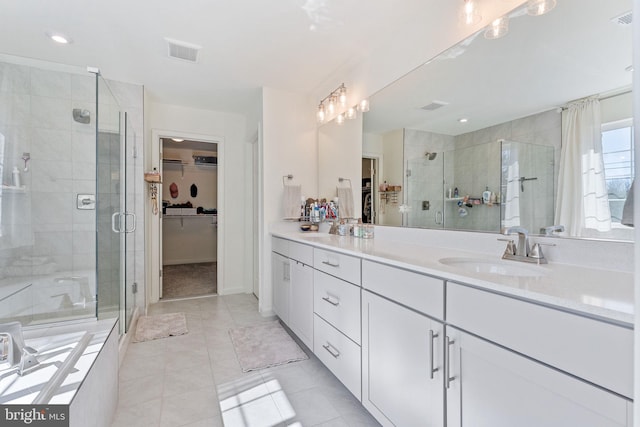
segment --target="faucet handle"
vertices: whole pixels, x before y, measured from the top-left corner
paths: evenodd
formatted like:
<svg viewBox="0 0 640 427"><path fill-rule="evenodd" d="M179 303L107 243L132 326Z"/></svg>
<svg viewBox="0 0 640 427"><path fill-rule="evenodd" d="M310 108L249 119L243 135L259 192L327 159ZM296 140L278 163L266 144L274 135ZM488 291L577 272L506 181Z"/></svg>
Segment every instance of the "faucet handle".
<svg viewBox="0 0 640 427"><path fill-rule="evenodd" d="M496 240L500 241L504 241L508 242L503 256L506 255L515 255L516 253L516 247L515 243L513 239L509 239L499 238Z"/></svg>
<svg viewBox="0 0 640 427"><path fill-rule="evenodd" d="M551 243L542 243L538 242L533 245L530 253L528 257L533 258L538 260L538 263L544 264L548 263L542 251L541 245L542 246L556 246L555 244Z"/></svg>

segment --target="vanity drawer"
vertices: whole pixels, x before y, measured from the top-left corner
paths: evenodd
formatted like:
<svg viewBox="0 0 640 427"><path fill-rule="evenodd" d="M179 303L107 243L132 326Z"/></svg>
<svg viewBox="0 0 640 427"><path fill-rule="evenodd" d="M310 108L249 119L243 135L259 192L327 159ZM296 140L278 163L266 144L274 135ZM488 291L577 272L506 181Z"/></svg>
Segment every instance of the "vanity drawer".
<svg viewBox="0 0 640 427"><path fill-rule="evenodd" d="M363 259L362 266L362 287L380 295L407 306L434 318L442 320L444 316L444 281L440 279L381 264Z"/></svg>
<svg viewBox="0 0 640 427"><path fill-rule="evenodd" d="M622 395L631 398L633 389L633 330L593 319L505 296L500 295L466 286L447 282L447 306L446 310L448 323L516 351Z"/></svg>
<svg viewBox="0 0 640 427"><path fill-rule="evenodd" d="M361 335L360 312L360 288L354 285L314 269L314 312L360 345Z"/></svg>
<svg viewBox="0 0 640 427"><path fill-rule="evenodd" d="M360 286L360 258L322 249L314 248L313 253L313 265L315 269L326 272L326 273L352 283Z"/></svg>
<svg viewBox="0 0 640 427"><path fill-rule="evenodd" d="M318 316L314 314L314 349L316 355L327 367L347 388L360 402L361 400L361 348L356 344L328 323Z"/></svg>
<svg viewBox="0 0 640 427"><path fill-rule="evenodd" d="M311 266L313 265L313 249L311 246L291 241L289 241L289 258L302 262L304 264Z"/></svg>
<svg viewBox="0 0 640 427"><path fill-rule="evenodd" d="M277 237L272 237L272 251L284 256L287 257L289 256L289 245L290 241L288 240Z"/></svg>

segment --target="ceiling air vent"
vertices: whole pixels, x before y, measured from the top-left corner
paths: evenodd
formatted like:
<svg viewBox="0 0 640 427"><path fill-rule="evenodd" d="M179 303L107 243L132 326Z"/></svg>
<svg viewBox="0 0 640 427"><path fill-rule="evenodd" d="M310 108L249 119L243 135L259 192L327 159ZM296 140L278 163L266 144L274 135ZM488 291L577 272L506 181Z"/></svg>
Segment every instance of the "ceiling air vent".
<svg viewBox="0 0 640 427"><path fill-rule="evenodd" d="M611 21L619 25L626 26L631 24L632 22L632 11L629 11L625 13L616 17L612 18Z"/></svg>
<svg viewBox="0 0 640 427"><path fill-rule="evenodd" d="M167 38L165 38L168 44L168 57L173 58L194 63L198 61L199 51L201 48L201 46L185 42Z"/></svg>
<svg viewBox="0 0 640 427"><path fill-rule="evenodd" d="M448 103L441 101L434 101L420 108L427 111L432 111L448 105Z"/></svg>

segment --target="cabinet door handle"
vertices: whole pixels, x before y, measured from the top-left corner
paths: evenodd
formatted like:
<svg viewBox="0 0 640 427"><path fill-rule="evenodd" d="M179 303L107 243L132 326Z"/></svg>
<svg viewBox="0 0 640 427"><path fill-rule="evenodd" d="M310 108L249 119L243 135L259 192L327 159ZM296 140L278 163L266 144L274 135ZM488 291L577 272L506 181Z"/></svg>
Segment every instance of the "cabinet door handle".
<svg viewBox="0 0 640 427"><path fill-rule="evenodd" d="M445 367L446 368L445 373L445 378L446 388L449 389L450 387L450 382L456 379L456 377L450 375L451 363L450 357L451 355L451 351L450 347L455 343L455 340L451 340L447 335L446 337L446 343L445 350L446 354L445 356L446 360Z"/></svg>
<svg viewBox="0 0 640 427"><path fill-rule="evenodd" d="M439 371L439 368L434 368L434 341L439 335L438 333L434 333L434 331L430 329L429 333L430 343L430 379L434 379L434 373Z"/></svg>
<svg viewBox="0 0 640 427"><path fill-rule="evenodd" d="M340 356L340 352L336 349L331 344L327 342L327 344L321 346L335 358L337 359Z"/></svg>
<svg viewBox="0 0 640 427"><path fill-rule="evenodd" d="M329 261L322 261L322 264L324 264L328 266L336 268L339 267L339 263L334 264Z"/></svg>
<svg viewBox="0 0 640 427"><path fill-rule="evenodd" d="M322 297L323 300L329 303L334 306L338 306L340 302L339 299L334 300L331 296L326 296L328 297Z"/></svg>

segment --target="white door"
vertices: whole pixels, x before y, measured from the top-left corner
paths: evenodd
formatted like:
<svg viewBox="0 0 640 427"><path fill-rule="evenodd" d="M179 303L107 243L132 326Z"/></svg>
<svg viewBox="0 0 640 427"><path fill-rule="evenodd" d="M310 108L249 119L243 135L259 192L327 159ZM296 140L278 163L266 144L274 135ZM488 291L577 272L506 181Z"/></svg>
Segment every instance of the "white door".
<svg viewBox="0 0 640 427"><path fill-rule="evenodd" d="M290 328L309 348L313 350L313 268L296 260L290 260L291 266L291 293L289 318L290 322Z"/></svg>
<svg viewBox="0 0 640 427"><path fill-rule="evenodd" d="M364 290L362 317L363 332L362 336L363 378L363 404L384 426L444 426L444 392L442 359L443 325L411 310Z"/></svg>
<svg viewBox="0 0 640 427"><path fill-rule="evenodd" d="M272 252L272 266L273 298L274 311L285 324L289 324L290 283L290 260L282 255Z"/></svg>
<svg viewBox="0 0 640 427"><path fill-rule="evenodd" d="M445 340L450 343L446 357L448 361L447 402L447 426L536 427L570 427L598 427L631 426L631 402L625 399L526 358L518 354L448 326Z"/></svg>

